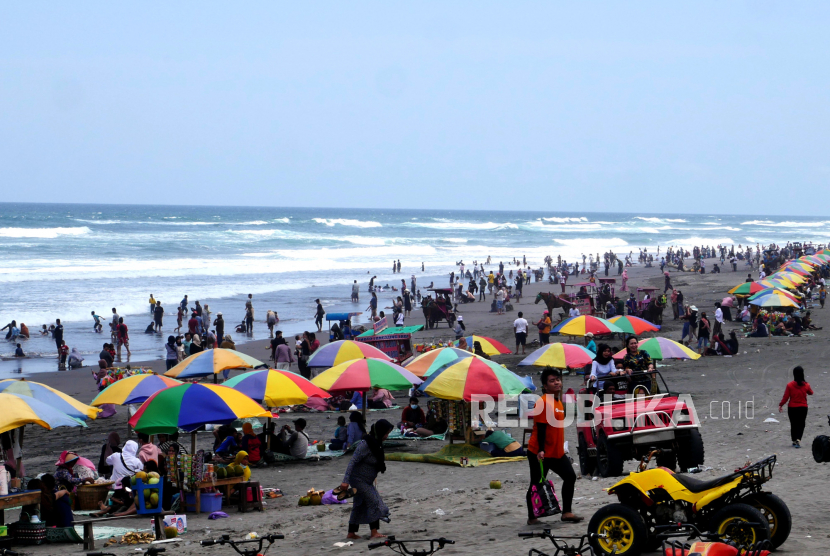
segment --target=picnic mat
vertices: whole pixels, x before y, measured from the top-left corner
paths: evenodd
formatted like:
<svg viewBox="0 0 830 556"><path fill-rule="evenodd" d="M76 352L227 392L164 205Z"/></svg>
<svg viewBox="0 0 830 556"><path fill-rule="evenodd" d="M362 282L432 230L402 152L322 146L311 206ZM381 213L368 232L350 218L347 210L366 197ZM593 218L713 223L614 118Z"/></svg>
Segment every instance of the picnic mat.
<svg viewBox="0 0 830 556"><path fill-rule="evenodd" d="M461 457L466 457L468 461L466 466L471 467L521 461L525 461L527 457L493 457L487 452L468 444L446 445L436 453L428 454L388 453L384 456L387 461L414 462L461 466Z"/></svg>
<svg viewBox="0 0 830 556"><path fill-rule="evenodd" d="M405 436L401 433L399 429L395 429L388 435L388 439L393 440L446 440L447 432L441 434L437 434L426 437L415 436L411 437Z"/></svg>
<svg viewBox="0 0 830 556"><path fill-rule="evenodd" d="M316 449L316 445L310 445L305 458L298 458L290 455L274 452L273 455L276 461L284 461L282 462L296 461L315 460L323 458L334 458L343 456L346 452L344 451L336 451L328 450L320 452Z"/></svg>
<svg viewBox="0 0 830 556"><path fill-rule="evenodd" d="M394 406L386 408L380 409L375 409L367 408L367 411L372 412L386 411L393 410L397 410L402 407L398 405L394 405ZM351 412L348 410L329 410L325 411L321 411L320 413L346 413ZM356 410L351 410L354 411Z"/></svg>

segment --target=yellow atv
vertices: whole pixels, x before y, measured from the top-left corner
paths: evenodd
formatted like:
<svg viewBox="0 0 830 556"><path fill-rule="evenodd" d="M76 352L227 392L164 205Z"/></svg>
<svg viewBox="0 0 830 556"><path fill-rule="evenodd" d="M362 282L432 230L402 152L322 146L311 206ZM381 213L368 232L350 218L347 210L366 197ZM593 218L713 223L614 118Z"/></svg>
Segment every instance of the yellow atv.
<svg viewBox="0 0 830 556"><path fill-rule="evenodd" d="M791 530L791 515L785 503L773 494L762 491L762 485L771 478L776 459L774 455L718 478L705 481L661 467L647 469L650 458L660 455L660 450L653 450L643 458L638 470L608 489L609 494L615 494L620 502L599 509L592 517L588 526L588 534L595 534L591 542L596 554L638 556L641 552L657 549L661 543L657 533L680 523L691 524L703 531L710 531L743 548L768 539L775 549L784 543Z"/></svg>

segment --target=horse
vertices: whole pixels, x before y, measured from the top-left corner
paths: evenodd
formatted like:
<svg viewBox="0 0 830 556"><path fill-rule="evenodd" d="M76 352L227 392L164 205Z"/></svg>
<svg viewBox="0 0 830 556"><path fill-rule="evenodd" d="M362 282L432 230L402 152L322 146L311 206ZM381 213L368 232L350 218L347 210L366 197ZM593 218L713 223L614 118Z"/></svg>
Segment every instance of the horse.
<svg viewBox="0 0 830 556"><path fill-rule="evenodd" d="M425 329L431 329L437 326L439 321L446 320L451 329L455 321L455 315L451 308L442 307L430 296L426 296L422 302L422 308L425 319Z"/></svg>
<svg viewBox="0 0 830 556"><path fill-rule="evenodd" d="M659 296L651 299L647 306L643 311L642 318L658 326L662 326L663 312L665 305L661 303Z"/></svg>
<svg viewBox="0 0 830 556"><path fill-rule="evenodd" d="M537 294L534 304L538 304L542 300L544 300L550 315L553 316L553 309L557 308L561 308L568 311L574 305L566 300L551 293L541 292Z"/></svg>

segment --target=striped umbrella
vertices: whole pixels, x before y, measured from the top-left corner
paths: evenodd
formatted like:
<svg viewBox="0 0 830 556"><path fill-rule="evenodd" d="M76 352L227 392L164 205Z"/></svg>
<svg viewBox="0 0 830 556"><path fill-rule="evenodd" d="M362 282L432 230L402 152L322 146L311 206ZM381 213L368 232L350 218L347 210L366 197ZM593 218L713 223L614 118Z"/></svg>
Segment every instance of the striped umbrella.
<svg viewBox="0 0 830 556"><path fill-rule="evenodd" d="M761 307L799 307L799 303L787 296L777 292L774 293L760 297L760 298L750 301L749 304Z"/></svg>
<svg viewBox="0 0 830 556"><path fill-rule="evenodd" d="M785 290L776 288L771 288L762 291L748 298L750 302L751 301L762 298L769 295L775 294L779 294L785 296L789 298L796 303L800 303L800 300L796 296L789 292Z"/></svg>
<svg viewBox="0 0 830 556"><path fill-rule="evenodd" d="M802 284L808 281L804 276L795 272L786 271L780 271L770 276L770 278L776 279L780 279L782 278L795 284Z"/></svg>
<svg viewBox="0 0 830 556"><path fill-rule="evenodd" d="M766 289L771 286L766 286L759 282L744 282L729 290L728 293L738 295L751 295L757 293Z"/></svg>
<svg viewBox="0 0 830 556"><path fill-rule="evenodd" d="M585 336L588 332L597 335L602 335L618 333L623 333L622 329L607 320L587 315L583 315L567 319L552 329L552 333L557 333L561 335L578 336Z"/></svg>
<svg viewBox="0 0 830 556"><path fill-rule="evenodd" d="M147 400L151 395L163 389L182 384L181 381L163 376L152 374L141 374L121 379L113 383L100 392L90 404L96 407L107 404L124 405L133 404L140 404Z"/></svg>
<svg viewBox="0 0 830 556"><path fill-rule="evenodd" d="M451 362L473 356L472 352L461 349L448 347L432 350L420 355L405 365L405 368L417 376L422 377L430 376L437 369Z"/></svg>
<svg viewBox="0 0 830 556"><path fill-rule="evenodd" d="M271 413L265 410L256 402L244 394L226 386L209 384L181 384L155 393L145 401L129 421L130 426L138 432L149 434L171 434L181 430L191 432L206 424L228 424L238 419L264 417L272 417Z"/></svg>
<svg viewBox="0 0 830 556"><path fill-rule="evenodd" d="M223 385L241 392L256 401L262 403L268 407L276 407L306 403L309 397L330 398L331 394L321 389L302 376L289 371L271 369L247 372L229 379Z"/></svg>
<svg viewBox="0 0 830 556"><path fill-rule="evenodd" d="M641 318L633 316L616 316L608 319L608 321L620 328L625 333L637 335L647 332L654 332L659 331L661 327Z"/></svg>
<svg viewBox="0 0 830 556"><path fill-rule="evenodd" d="M655 337L644 340L641 340L638 344L640 350L646 351L653 360L672 359L699 359L701 356L685 346L677 342L661 337ZM613 358L617 360L622 360L628 351L624 349L614 355Z"/></svg>
<svg viewBox="0 0 830 556"><path fill-rule="evenodd" d="M828 256L824 255L811 255L805 256L800 258L799 260L805 263L810 264L814 266L821 266L827 263Z"/></svg>
<svg viewBox="0 0 830 556"><path fill-rule="evenodd" d="M238 351L230 349L215 348L203 351L190 356L166 372L165 376L181 379L209 376L230 369L253 368L264 365L263 362Z"/></svg>
<svg viewBox="0 0 830 556"><path fill-rule="evenodd" d="M340 340L320 347L311 355L307 363L307 367L331 367L347 361L366 358L373 359L378 359L391 362L392 358L379 349L372 345L367 343L348 340Z"/></svg>
<svg viewBox="0 0 830 556"><path fill-rule="evenodd" d="M495 399L503 395L511 396L520 394L528 389L519 376L498 364L478 356L474 356L451 363L436 371L418 389L429 395L440 399L472 401L473 395L489 396Z"/></svg>
<svg viewBox="0 0 830 556"><path fill-rule="evenodd" d="M35 399L46 404L50 407L73 418L82 420L95 419L101 410L81 402L47 385L22 379L6 379L0 381L0 393L15 394Z"/></svg>
<svg viewBox="0 0 830 556"><path fill-rule="evenodd" d="M360 359L343 363L326 370L311 380L314 385L329 392L336 393L348 391L359 391L364 392L376 387L392 390L405 390L422 383L421 379L406 369L391 362L375 359Z"/></svg>
<svg viewBox="0 0 830 556"><path fill-rule="evenodd" d="M0 412L0 433L15 429L30 424L36 424L48 430L61 426L74 427L78 426L87 427L82 420L71 417L55 408L49 404L29 396L7 393L0 393L0 404L3 408L3 412Z"/></svg>
<svg viewBox="0 0 830 556"><path fill-rule="evenodd" d="M484 353L489 356L493 356L503 354L508 354L512 353L510 349L500 342L492 338L481 336L473 335L465 338L467 344L472 351L474 348L474 342L479 342ZM456 340L453 345L457 346L460 340Z"/></svg>
<svg viewBox="0 0 830 556"><path fill-rule="evenodd" d="M568 368L570 369L583 367L591 363L595 357L594 353L582 346L576 344L560 343L552 343L539 348L532 353L527 357L517 364L520 366L529 366L550 367L562 369Z"/></svg>
<svg viewBox="0 0 830 556"><path fill-rule="evenodd" d="M773 279L768 279L762 280L758 283L768 288L795 289L798 287L795 284L783 278L777 279Z"/></svg>
<svg viewBox="0 0 830 556"><path fill-rule="evenodd" d="M812 273L812 268L802 264L792 263L782 268L781 273L785 272L789 273L793 273L797 274L801 276L808 276Z"/></svg>

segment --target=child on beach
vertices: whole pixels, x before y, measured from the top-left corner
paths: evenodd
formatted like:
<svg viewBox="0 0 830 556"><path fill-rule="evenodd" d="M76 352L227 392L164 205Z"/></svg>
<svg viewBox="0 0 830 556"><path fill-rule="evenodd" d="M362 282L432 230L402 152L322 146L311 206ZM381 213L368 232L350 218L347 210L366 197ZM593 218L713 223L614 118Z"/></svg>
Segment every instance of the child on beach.
<svg viewBox="0 0 830 556"><path fill-rule="evenodd" d="M347 440L347 431L346 420L344 416L339 416L337 420L337 426L334 433L334 438L331 439L330 444L330 450L341 450L344 446Z"/></svg>

